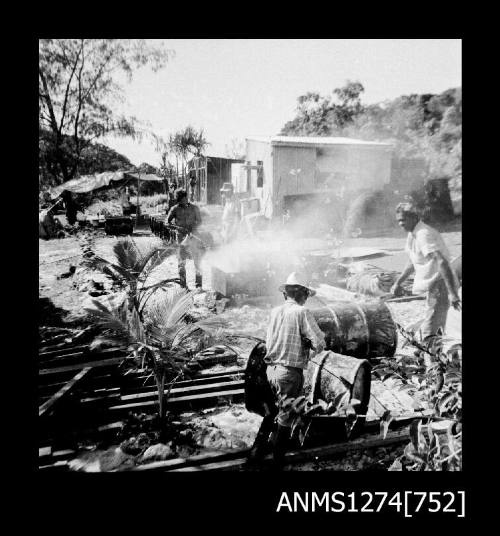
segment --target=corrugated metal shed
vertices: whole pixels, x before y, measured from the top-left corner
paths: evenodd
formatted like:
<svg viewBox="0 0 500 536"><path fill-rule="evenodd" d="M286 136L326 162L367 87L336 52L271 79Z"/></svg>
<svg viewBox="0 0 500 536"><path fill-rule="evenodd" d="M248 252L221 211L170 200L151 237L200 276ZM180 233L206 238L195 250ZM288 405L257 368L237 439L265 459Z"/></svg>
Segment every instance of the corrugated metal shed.
<svg viewBox="0 0 500 536"><path fill-rule="evenodd" d="M246 140L258 141L272 144L273 145L300 146L342 145L357 145L374 146L391 147L392 143L384 142L369 141L342 137L302 137L280 136L273 136L271 137L247 137Z"/></svg>

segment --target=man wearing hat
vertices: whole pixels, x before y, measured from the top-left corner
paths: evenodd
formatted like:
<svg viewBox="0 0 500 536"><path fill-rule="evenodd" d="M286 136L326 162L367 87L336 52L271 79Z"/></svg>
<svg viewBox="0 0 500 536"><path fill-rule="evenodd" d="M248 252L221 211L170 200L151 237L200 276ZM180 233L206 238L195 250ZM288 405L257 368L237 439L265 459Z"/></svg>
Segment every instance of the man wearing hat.
<svg viewBox="0 0 500 536"><path fill-rule="evenodd" d="M421 221L417 209L410 203L400 203L396 209L396 215L398 223L408 234L405 250L409 256L409 261L402 273L393 285L391 292L396 296L401 293L401 283L414 272L413 294L426 294L426 311L420 329L423 342L438 333L439 328L444 329L450 302L455 310L461 310L461 301L458 294L458 282L450 264L450 254L439 232L435 229Z"/></svg>
<svg viewBox="0 0 500 536"><path fill-rule="evenodd" d="M222 196L224 207L222 217L222 234L224 243L228 243L236 237L241 214L241 207L239 202L234 193L234 188L232 183L224 183L220 191Z"/></svg>
<svg viewBox="0 0 500 536"><path fill-rule="evenodd" d="M181 286L187 288L185 261L191 256L193 260L195 268L195 281L196 287L201 289L202 285L201 260L201 253L199 248L190 246L188 239L192 234L201 224L201 214L199 208L195 205L188 202L187 192L181 189L176 192L177 203L170 210L167 217L167 222L171 223L175 220L175 225L179 227L176 232L177 236L177 241L180 245L178 253L178 269ZM200 241L196 238L192 240Z"/></svg>
<svg viewBox="0 0 500 536"><path fill-rule="evenodd" d="M282 408L282 403L288 398L294 398L301 395L304 381L303 370L307 367L310 349L320 353L324 348L325 342L324 334L319 327L311 312L304 307L309 296L314 296L316 292L306 284L303 278L298 273L294 272L289 275L285 284L278 287L285 297L285 303L272 310L266 338L266 346L267 350L265 361L268 365L267 370L267 377L278 402L277 429L274 439L273 452L275 462L280 465L283 461L287 441L290 436L293 414Z"/></svg>

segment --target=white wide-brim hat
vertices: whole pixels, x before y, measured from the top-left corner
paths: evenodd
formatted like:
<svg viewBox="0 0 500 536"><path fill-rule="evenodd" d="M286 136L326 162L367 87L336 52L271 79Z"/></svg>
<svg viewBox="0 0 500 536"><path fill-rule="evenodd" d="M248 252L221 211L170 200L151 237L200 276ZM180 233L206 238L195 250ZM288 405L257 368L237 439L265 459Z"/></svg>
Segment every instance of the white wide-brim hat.
<svg viewBox="0 0 500 536"><path fill-rule="evenodd" d="M234 191L234 187L232 183L226 183L228 182L224 183L221 189L220 188L220 192L225 192Z"/></svg>
<svg viewBox="0 0 500 536"><path fill-rule="evenodd" d="M305 283L305 279L299 274L296 272L292 272L288 277L284 284L280 285L279 290L280 292L284 292L286 286L301 286L305 288L310 292L310 296L314 296L317 292Z"/></svg>

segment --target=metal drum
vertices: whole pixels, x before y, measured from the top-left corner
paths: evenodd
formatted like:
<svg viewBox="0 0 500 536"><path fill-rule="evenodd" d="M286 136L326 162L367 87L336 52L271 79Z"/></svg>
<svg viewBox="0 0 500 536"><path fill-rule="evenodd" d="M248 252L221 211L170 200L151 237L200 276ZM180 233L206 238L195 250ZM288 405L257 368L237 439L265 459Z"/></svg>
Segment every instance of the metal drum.
<svg viewBox="0 0 500 536"><path fill-rule="evenodd" d="M328 403L332 402L336 408L354 398L361 402L355 408L358 414L366 414L370 397L371 375L371 367L368 361L338 354L331 351L325 351L313 357L304 371L304 392L313 404L321 399ZM245 372L245 405L247 410L262 416L276 413L274 396L267 379L266 370L267 366L264 360L266 352L265 344L260 343L255 346L250 354Z"/></svg>
<svg viewBox="0 0 500 536"><path fill-rule="evenodd" d="M397 329L388 307L382 302L376 300L357 303L352 301L338 301L327 304L316 297L310 297L304 306L312 312L321 330L325 333L326 349L344 355L367 359L384 356L392 357L396 351L397 343Z"/></svg>
<svg viewBox="0 0 500 536"><path fill-rule="evenodd" d="M314 403L321 399L328 403L332 403L335 408L348 405L353 398L361 402L355 406L356 413L365 415L368 409L370 397L371 379L371 366L367 360L343 355L329 351L325 351L313 357L309 362L304 375L304 394Z"/></svg>

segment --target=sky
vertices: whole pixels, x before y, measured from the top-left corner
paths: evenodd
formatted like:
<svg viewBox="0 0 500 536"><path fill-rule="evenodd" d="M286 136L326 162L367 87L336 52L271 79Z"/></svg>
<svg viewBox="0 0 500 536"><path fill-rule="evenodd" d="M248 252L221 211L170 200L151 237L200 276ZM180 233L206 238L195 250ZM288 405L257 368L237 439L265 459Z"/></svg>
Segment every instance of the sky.
<svg viewBox="0 0 500 536"><path fill-rule="evenodd" d="M124 83L125 101L119 110L148 124L148 128L164 137L189 125L202 130L210 144L205 153L224 157L232 139L243 140L249 136L276 136L287 121L293 119L298 97L312 90L326 96L349 80L361 82L365 89L361 102L370 104L412 93L439 93L452 87L461 86L461 40L434 39L317 40L267 39L181 39L161 41L176 53L162 70L155 73L146 68L137 71L131 83ZM152 143L146 140L140 143L125 139L104 138L103 142L126 156L136 165L146 162L158 167L160 159Z"/></svg>

